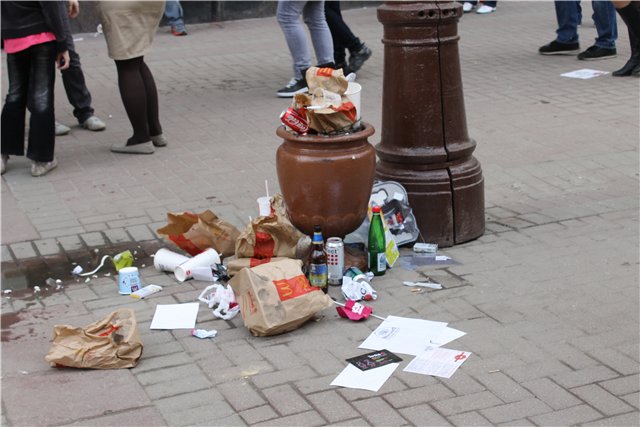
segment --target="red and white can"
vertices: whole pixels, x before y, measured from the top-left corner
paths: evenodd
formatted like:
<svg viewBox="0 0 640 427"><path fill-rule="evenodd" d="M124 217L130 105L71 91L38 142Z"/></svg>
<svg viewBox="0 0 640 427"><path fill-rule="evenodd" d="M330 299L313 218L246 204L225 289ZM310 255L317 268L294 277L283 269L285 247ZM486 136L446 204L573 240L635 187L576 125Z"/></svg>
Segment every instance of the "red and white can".
<svg viewBox="0 0 640 427"><path fill-rule="evenodd" d="M344 245L342 239L339 237L332 237L327 240L325 247L327 257L328 277L328 285L340 285L342 284L344 268Z"/></svg>
<svg viewBox="0 0 640 427"><path fill-rule="evenodd" d="M289 106L289 108L281 113L280 118L283 124L284 124L295 132L299 134L304 134L308 132L309 128L306 118L293 108Z"/></svg>

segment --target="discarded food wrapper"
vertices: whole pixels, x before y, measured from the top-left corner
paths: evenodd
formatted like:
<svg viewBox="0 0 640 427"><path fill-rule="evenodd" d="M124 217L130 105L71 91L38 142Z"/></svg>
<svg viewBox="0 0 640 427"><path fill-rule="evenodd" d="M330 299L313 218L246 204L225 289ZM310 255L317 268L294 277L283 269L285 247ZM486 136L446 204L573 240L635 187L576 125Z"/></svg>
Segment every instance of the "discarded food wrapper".
<svg viewBox="0 0 640 427"><path fill-rule="evenodd" d="M245 325L254 336L266 336L275 335L294 330L309 320L320 311L332 305L330 297L318 288L310 285L302 270L302 261L290 259L274 262L251 268L244 268L229 281L242 308L241 312Z"/></svg>
<svg viewBox="0 0 640 427"><path fill-rule="evenodd" d="M212 330L208 331L203 329L194 329L191 331L191 335L195 336L200 339L213 338L217 335L217 330Z"/></svg>
<svg viewBox="0 0 640 427"><path fill-rule="evenodd" d="M347 318L354 321L358 321L363 319L367 319L372 313L372 308L368 306L363 305L353 300L349 299L345 303L344 307L340 306L336 307L336 309L340 317Z"/></svg>
<svg viewBox="0 0 640 427"><path fill-rule="evenodd" d="M417 287L422 287L439 290L443 288L441 284L432 282L417 282L403 281L404 286Z"/></svg>
<svg viewBox="0 0 640 427"><path fill-rule="evenodd" d="M434 254L434 257L437 252L438 246L438 245L434 243L415 243L413 247L413 252L417 253Z"/></svg>
<svg viewBox="0 0 640 427"><path fill-rule="evenodd" d="M221 284L215 284L207 287L202 291L198 298L198 300L208 305L208 307L213 309L213 315L224 320L229 320L236 316L240 310L240 307L236 300L233 290L230 286L225 286Z"/></svg>
<svg viewBox="0 0 640 427"><path fill-rule="evenodd" d="M121 308L113 312L103 319L81 328L68 325L55 325L52 344L45 358L53 366L63 366L79 368L104 369L129 368L135 367L143 353L143 344L140 338L134 310Z"/></svg>
<svg viewBox="0 0 640 427"><path fill-rule="evenodd" d="M144 287L136 291L131 293L130 296L137 299L144 299L144 298L156 293L162 291L162 287L160 286L151 284Z"/></svg>
<svg viewBox="0 0 640 427"><path fill-rule="evenodd" d="M351 277L345 276L343 278L343 283L341 287L342 294L346 300L351 300L358 301L362 300L369 301L377 299L377 293L368 282L361 280L354 281Z"/></svg>
<svg viewBox="0 0 640 427"><path fill-rule="evenodd" d="M223 256L229 256L234 254L235 242L240 232L237 228L230 223L220 218L210 210L207 210L198 214L190 212L172 213L167 213L167 225L157 230L157 233L163 236L191 255L194 256L209 248L213 248Z"/></svg>

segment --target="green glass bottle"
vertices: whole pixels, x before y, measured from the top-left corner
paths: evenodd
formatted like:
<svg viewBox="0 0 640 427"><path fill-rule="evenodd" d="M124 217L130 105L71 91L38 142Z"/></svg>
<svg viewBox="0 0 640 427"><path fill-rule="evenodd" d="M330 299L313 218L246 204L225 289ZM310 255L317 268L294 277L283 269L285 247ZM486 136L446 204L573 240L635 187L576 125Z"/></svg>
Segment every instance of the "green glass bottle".
<svg viewBox="0 0 640 427"><path fill-rule="evenodd" d="M320 226L315 226L312 241L312 249L309 260L309 281L311 285L322 289L326 294L328 291L328 274L327 257L322 234Z"/></svg>
<svg viewBox="0 0 640 427"><path fill-rule="evenodd" d="M378 206L373 206L372 211L373 215L372 215L368 238L368 266L370 271L376 276L380 276L385 274L387 265L386 260L386 247L385 234L381 212L381 208Z"/></svg>

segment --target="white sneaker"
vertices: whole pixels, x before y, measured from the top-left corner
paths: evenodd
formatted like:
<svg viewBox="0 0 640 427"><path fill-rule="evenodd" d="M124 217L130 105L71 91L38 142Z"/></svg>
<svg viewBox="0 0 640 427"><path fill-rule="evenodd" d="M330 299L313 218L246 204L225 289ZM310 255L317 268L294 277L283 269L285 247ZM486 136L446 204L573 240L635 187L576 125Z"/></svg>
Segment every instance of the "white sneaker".
<svg viewBox="0 0 640 427"><path fill-rule="evenodd" d="M52 161L48 162L42 162L32 161L31 170L31 176L36 177L42 176L46 174L50 171L57 167L58 163L57 159L55 157Z"/></svg>
<svg viewBox="0 0 640 427"><path fill-rule="evenodd" d="M497 9L494 7L489 6L485 5L483 5L477 9L476 12L478 14L486 14L494 12Z"/></svg>
<svg viewBox="0 0 640 427"><path fill-rule="evenodd" d="M55 124L55 134L56 136L60 136L68 134L71 130L71 128L63 124L56 121Z"/></svg>
<svg viewBox="0 0 640 427"><path fill-rule="evenodd" d="M83 128L93 131L100 131L105 129L106 128L106 124L96 116L91 116L83 122L82 125Z"/></svg>
<svg viewBox="0 0 640 427"><path fill-rule="evenodd" d="M466 13L467 13L473 10L474 6L475 5L469 2L464 2L463 5L463 12Z"/></svg>

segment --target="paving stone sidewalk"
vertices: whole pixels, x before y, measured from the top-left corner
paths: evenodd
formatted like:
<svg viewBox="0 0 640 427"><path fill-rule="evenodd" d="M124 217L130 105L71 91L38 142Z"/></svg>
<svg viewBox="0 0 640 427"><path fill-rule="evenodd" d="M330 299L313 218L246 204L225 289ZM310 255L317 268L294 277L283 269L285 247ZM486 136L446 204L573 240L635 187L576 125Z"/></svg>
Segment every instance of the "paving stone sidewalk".
<svg viewBox="0 0 640 427"><path fill-rule="evenodd" d="M152 267L149 255L166 245L155 232L165 221L167 212L210 209L242 228L255 213L267 179L272 193L278 191L275 161L277 116L289 103L274 94L291 77L289 53L275 18L192 25L188 37L174 37L161 28L147 61L154 74L160 95L162 124L171 144L148 157L111 154L109 144L129 136L129 125L118 93L115 68L101 35L77 34L77 45L97 114L108 122L105 132L93 133L77 127L58 81L56 105L57 120L73 126L71 134L57 139L58 168L43 178L31 178L26 160L13 157L2 180L2 289L14 289L2 297L2 426L58 425L374 425L640 425L638 207L640 80L607 76L588 80L568 79L559 74L583 68L613 71L630 56L626 31L620 21L617 59L584 63L571 56L545 57L537 54L537 48L553 39L556 24L552 2L504 2L490 15L465 14L459 26L461 63L469 134L479 143L475 153L484 173L487 228L482 238L441 251L461 264L404 269L398 266L373 282L380 298L372 304L375 313L443 321L468 334L445 347L474 353L449 380L403 372L410 356L377 393L328 385L345 366L345 359L367 351L357 347L381 321L348 322L328 308L314 321L291 333L267 338L251 337L239 317L229 321L215 320L208 308L200 306L197 328L219 330L216 339L198 340L185 330L155 331L148 329L157 304L193 302L207 283L191 281L180 284ZM45 361L55 323L84 327L120 307L135 309L144 345L144 354L136 369L104 371L52 369ZM383 45L374 7L343 12L352 30L374 50L358 77L362 90L363 117L378 130L371 140L375 145L380 139ZM140 302L119 294L114 276L101 273L88 284L69 278L73 262L92 266L98 256L134 249L144 283L163 285L164 291ZM414 293L401 282L427 277L444 284L444 290ZM582 48L590 46L596 32L587 18L580 29ZM43 286L46 273L65 282L59 290ZM7 75L2 71L2 95L6 94Z"/></svg>

